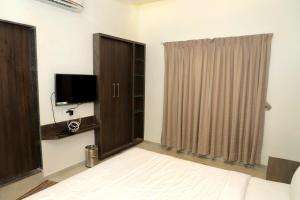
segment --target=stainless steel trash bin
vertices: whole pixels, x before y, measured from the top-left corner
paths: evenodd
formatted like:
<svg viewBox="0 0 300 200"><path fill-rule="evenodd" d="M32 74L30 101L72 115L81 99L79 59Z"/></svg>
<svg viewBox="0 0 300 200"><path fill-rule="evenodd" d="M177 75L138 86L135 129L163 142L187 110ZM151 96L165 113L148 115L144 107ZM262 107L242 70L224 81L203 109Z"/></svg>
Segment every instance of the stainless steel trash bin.
<svg viewBox="0 0 300 200"><path fill-rule="evenodd" d="M98 163L98 147L95 145L89 145L85 147L85 159L86 157L85 166L89 168L90 168L94 166Z"/></svg>

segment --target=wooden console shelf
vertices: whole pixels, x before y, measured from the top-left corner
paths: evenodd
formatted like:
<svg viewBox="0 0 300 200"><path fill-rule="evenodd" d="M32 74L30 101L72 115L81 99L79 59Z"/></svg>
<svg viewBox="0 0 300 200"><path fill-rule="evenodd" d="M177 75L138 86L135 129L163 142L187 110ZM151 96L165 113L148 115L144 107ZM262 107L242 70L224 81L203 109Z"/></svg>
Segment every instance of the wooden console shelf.
<svg viewBox="0 0 300 200"><path fill-rule="evenodd" d="M50 124L41 126L41 139L44 140L55 140L60 139L82 133L87 131L94 130L99 128L99 124L97 124L95 116L91 116L87 117L81 118L81 122L80 129L75 133L71 133L67 131L67 121L59 122L55 124Z"/></svg>

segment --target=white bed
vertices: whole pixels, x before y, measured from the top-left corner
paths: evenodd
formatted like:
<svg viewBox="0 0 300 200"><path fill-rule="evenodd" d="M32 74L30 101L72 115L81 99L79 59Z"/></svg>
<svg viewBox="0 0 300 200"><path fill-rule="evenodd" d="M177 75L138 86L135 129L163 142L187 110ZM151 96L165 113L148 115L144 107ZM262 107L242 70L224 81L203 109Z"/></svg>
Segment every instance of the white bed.
<svg viewBox="0 0 300 200"><path fill-rule="evenodd" d="M133 148L94 167L57 184L25 199L28 200L77 200L81 199L98 200L104 199L113 200L147 200L165 200L169 199L184 200L194 199L201 200L243 200L276 199L274 198L262 198L264 191L270 191L272 187L277 185L260 179L252 178L248 175L236 172L219 169L196 163L136 148ZM285 200L290 198L286 196L289 190L289 184L282 187L278 185L280 196L276 194L277 199Z"/></svg>
<svg viewBox="0 0 300 200"><path fill-rule="evenodd" d="M251 178L247 188L245 200L289 200L290 198L290 185L276 182L268 181L262 179L256 178Z"/></svg>

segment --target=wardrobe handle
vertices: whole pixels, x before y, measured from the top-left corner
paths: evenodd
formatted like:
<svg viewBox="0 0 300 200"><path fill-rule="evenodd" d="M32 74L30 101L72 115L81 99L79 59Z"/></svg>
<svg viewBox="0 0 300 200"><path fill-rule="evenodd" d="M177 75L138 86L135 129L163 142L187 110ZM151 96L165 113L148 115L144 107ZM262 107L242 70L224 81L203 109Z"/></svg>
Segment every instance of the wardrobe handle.
<svg viewBox="0 0 300 200"><path fill-rule="evenodd" d="M116 84L114 82L113 85L113 98L117 97L116 96L115 88Z"/></svg>
<svg viewBox="0 0 300 200"><path fill-rule="evenodd" d="M119 91L120 93L119 85L121 84L117 83L117 98L119 98Z"/></svg>

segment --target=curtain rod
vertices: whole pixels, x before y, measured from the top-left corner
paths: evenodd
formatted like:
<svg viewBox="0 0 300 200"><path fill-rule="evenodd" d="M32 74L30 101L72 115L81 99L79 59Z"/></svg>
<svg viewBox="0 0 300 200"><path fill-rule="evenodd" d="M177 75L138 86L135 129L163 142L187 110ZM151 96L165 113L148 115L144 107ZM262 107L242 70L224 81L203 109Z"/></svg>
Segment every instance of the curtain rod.
<svg viewBox="0 0 300 200"><path fill-rule="evenodd" d="M222 38L223 39L228 38L243 37L255 36L260 35L269 35L273 36L275 34L271 33L263 33L259 34L254 34L238 36L228 36L222 37L208 38L206 39L215 40L213 39L218 39ZM193 40L204 40L202 39L190 39L192 40L178 41L169 41L172 42L185 42ZM168 42L162 42L159 44L164 45L166 43L170 43Z"/></svg>

